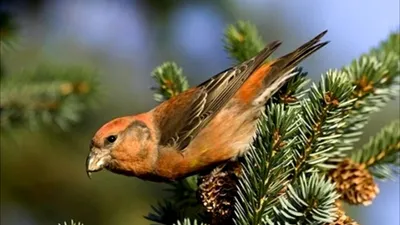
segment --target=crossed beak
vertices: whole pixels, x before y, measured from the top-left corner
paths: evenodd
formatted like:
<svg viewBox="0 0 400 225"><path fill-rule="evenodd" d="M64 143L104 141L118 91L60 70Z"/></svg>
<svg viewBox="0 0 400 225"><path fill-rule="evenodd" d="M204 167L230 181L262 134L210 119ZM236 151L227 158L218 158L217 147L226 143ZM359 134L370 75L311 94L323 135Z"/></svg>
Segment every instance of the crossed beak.
<svg viewBox="0 0 400 225"><path fill-rule="evenodd" d="M100 171L101 170L106 166L107 162L110 158L109 151L105 150L103 150L93 147L95 148L91 148L89 155L87 156L86 163L86 171L89 178L91 178L91 174L94 172Z"/></svg>

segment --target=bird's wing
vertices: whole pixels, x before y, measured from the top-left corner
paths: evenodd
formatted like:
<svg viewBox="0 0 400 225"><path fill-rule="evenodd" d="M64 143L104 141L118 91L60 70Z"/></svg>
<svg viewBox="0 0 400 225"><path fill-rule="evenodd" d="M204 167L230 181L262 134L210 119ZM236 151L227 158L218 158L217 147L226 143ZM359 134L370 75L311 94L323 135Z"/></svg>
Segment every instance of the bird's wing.
<svg viewBox="0 0 400 225"><path fill-rule="evenodd" d="M178 150L183 150L191 141L226 104L232 98L242 85L249 77L279 46L281 42L275 41L268 45L254 57L236 66L217 74L208 80L196 87L191 89L160 105L157 115L166 114L158 117L162 117L161 121L159 121L160 145L164 146L168 146L172 145L176 146ZM167 115L173 112L174 115Z"/></svg>

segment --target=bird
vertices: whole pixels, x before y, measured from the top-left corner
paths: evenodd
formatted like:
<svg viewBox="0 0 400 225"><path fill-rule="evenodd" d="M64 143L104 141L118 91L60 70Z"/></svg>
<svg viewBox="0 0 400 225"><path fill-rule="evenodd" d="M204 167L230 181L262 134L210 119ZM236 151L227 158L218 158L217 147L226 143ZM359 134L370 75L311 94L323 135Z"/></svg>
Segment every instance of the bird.
<svg viewBox="0 0 400 225"><path fill-rule="evenodd" d="M86 160L86 172L90 179L92 173L105 169L113 173L155 182L167 182L179 180L217 166L230 161L236 161L248 151L253 140L257 133L257 122L265 108L266 101L292 77L296 74L296 69L299 63L312 54L326 45L329 41L321 42L322 37L328 32L325 30L293 51L283 56L273 60L265 60L281 45L281 41L274 41L268 44L253 57L245 61L216 74L206 81L179 94L161 103L153 109L143 113L119 117L111 120L99 128L90 142L90 150Z"/></svg>

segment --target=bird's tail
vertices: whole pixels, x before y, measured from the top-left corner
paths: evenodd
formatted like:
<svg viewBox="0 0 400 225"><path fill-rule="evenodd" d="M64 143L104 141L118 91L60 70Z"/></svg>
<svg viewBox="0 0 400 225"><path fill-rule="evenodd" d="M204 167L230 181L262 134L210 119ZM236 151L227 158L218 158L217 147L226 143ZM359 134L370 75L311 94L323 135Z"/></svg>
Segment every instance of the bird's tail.
<svg viewBox="0 0 400 225"><path fill-rule="evenodd" d="M330 42L328 41L319 43L321 38L328 32L326 30L315 37L292 52L281 57L273 61L262 66L254 72L254 76L252 75L246 85L252 86L256 86L259 91L252 99L253 104L264 104L288 79L296 74L294 71L297 65L303 60Z"/></svg>

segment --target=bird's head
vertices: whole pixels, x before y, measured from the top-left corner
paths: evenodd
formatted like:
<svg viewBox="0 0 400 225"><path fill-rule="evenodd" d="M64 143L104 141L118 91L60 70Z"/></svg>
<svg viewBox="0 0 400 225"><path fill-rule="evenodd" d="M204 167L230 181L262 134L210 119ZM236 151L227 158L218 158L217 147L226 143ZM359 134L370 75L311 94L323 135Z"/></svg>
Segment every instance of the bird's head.
<svg viewBox="0 0 400 225"><path fill-rule="evenodd" d="M95 134L90 143L90 151L86 161L86 170L89 177L90 177L91 173L102 170L103 168L117 173L134 176L141 171L146 163L149 152L149 148L152 136L150 129L142 119L138 117L133 116L131 117L123 117L112 120L101 127Z"/></svg>

